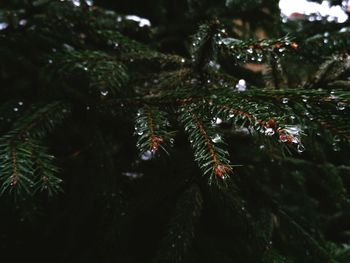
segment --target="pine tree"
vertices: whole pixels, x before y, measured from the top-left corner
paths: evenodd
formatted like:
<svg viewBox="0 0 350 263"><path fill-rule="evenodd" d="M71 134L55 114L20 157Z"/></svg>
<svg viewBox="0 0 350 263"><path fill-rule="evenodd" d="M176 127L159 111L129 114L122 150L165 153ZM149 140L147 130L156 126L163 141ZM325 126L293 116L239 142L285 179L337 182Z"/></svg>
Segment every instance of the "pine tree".
<svg viewBox="0 0 350 263"><path fill-rule="evenodd" d="M332 18L314 14L287 20L282 19L277 1L267 0L98 1L84 0L9 0L0 2L0 150L1 250L3 258L16 262L27 260L60 262L350 262L349 148L350 132L350 66L349 43L350 22L338 23ZM346 12L348 1L328 1L333 5L342 4Z"/></svg>

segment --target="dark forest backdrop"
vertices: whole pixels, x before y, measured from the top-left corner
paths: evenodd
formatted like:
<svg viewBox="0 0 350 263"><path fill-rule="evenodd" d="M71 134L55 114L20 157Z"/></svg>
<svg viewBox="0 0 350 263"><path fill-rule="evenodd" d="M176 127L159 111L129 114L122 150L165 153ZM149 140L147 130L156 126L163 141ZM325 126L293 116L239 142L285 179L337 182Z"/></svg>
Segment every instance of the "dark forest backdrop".
<svg viewBox="0 0 350 263"><path fill-rule="evenodd" d="M57 1L51 0L2 0L0 6L0 244L2 262L290 262L350 262L350 223L349 196L350 180L349 151L350 127L350 65L349 46L350 22L337 23L336 19L318 14L293 14L282 19L277 0L130 0L126 1L90 0ZM341 5L345 12L349 12L349 3L345 1L328 1L333 5Z"/></svg>

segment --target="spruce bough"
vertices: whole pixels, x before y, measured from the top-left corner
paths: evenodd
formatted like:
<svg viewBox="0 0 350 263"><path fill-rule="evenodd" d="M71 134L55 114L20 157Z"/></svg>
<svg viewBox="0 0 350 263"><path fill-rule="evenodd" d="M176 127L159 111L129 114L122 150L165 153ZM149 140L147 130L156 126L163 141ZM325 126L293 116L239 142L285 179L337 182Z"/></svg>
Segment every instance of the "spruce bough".
<svg viewBox="0 0 350 263"><path fill-rule="evenodd" d="M348 31L335 24L323 24L329 34L321 34L322 26L304 20L282 23L276 1L203 1L190 1L176 9L187 23L196 21L196 27L188 27L162 18L152 27L144 26L137 17L120 14L91 1L16 1L0 5L0 67L2 92L0 110L0 188L2 202L17 216L22 213L26 226L32 226L28 218L37 216L37 223L45 217L47 232L58 240L55 244L64 248L65 254L56 262L70 262L81 259L90 262L95 257L104 262L119 260L124 262L349 262L349 225L342 223L349 219L349 141L350 137L349 92L350 57L348 53ZM64 238L60 232L71 217L78 221L87 214L98 219L86 221L97 240L82 241L82 247L88 244L96 249L92 252L71 252L77 244L59 242ZM170 13L168 4L152 1L156 7ZM39 215L37 206L46 211L53 207L52 215ZM260 27L264 29L264 37L258 39L255 34ZM171 32L180 43L174 45L168 37ZM68 226L66 232L82 229L77 225ZM44 236L39 235L43 246L50 252ZM134 246L141 252L137 255L129 255ZM69 207L60 214L60 204ZM138 242L146 237L150 242ZM341 226L331 231L338 222ZM12 239L6 232L3 237Z"/></svg>

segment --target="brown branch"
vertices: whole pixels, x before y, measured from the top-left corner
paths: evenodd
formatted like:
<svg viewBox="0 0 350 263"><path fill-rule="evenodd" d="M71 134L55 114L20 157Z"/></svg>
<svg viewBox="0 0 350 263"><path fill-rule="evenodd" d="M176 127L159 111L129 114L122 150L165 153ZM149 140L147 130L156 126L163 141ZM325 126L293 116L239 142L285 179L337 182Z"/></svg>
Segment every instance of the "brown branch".
<svg viewBox="0 0 350 263"><path fill-rule="evenodd" d="M217 106L227 110L228 110L233 113L246 117L252 121L256 122L265 128L271 128L275 131L273 132L281 133L283 129L277 128L277 125L274 119L272 118L270 118L267 122L261 119L256 118L256 117L249 113L241 110L236 109L226 105L219 105Z"/></svg>
<svg viewBox="0 0 350 263"><path fill-rule="evenodd" d="M20 176L19 177L17 166L17 154L15 150L13 149L15 148L11 148L11 152L12 162L13 172L11 176L11 185L14 186L16 185L18 181Z"/></svg>
<svg viewBox="0 0 350 263"><path fill-rule="evenodd" d="M226 105L217 105L222 108L230 111L230 112L244 116L248 118L252 121L256 122L260 125L265 129L271 129L275 132L273 133L279 134L279 139L283 142L285 142L289 144L293 143L294 140L295 142L295 138L293 135L289 135L287 131L286 130L279 127L278 126L276 122L273 118L270 118L267 122L261 119L256 118L256 117L251 114L250 113L239 110Z"/></svg>
<svg viewBox="0 0 350 263"><path fill-rule="evenodd" d="M204 128L204 126L202 122L194 112L189 109L188 109L194 121L205 141L205 143L209 151L210 155L213 160L215 164L214 172L217 177L223 178L225 174L231 171L231 167L222 163L217 156L213 147L210 139L207 133Z"/></svg>
<svg viewBox="0 0 350 263"><path fill-rule="evenodd" d="M164 140L160 136L156 135L155 131L153 118L151 109L147 106L146 108L147 114L147 125L150 131L150 135L151 135L150 139L151 143L151 149L153 152L157 151L160 145Z"/></svg>

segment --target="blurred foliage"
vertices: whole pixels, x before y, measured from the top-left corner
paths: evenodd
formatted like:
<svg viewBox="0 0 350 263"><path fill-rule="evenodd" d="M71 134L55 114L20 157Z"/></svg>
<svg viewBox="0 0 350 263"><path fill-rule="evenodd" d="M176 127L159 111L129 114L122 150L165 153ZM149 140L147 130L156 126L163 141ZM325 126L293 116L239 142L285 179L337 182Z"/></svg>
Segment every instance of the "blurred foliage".
<svg viewBox="0 0 350 263"><path fill-rule="evenodd" d="M5 0L0 3L0 181L2 213L0 239L2 257L16 263L25 260L59 262L340 262L349 262L350 227L349 190L350 91L349 20L341 24L322 17L314 22L310 15L282 20L277 0L152 0L148 1L68 0ZM335 6L342 1L331 1Z"/></svg>

